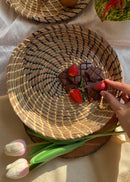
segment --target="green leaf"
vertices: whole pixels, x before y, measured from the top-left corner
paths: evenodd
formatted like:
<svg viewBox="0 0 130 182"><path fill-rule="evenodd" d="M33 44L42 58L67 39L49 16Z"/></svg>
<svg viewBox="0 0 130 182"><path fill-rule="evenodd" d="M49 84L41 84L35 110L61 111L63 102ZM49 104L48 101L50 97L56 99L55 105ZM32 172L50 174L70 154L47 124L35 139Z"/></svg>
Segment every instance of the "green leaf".
<svg viewBox="0 0 130 182"><path fill-rule="evenodd" d="M79 89L83 92L85 92L85 89L83 88Z"/></svg>
<svg viewBox="0 0 130 182"><path fill-rule="evenodd" d="M50 142L48 141L42 141L44 142L36 143L32 143L27 145L27 147L31 147L41 145L46 144L50 144Z"/></svg>
<svg viewBox="0 0 130 182"><path fill-rule="evenodd" d="M49 145L47 144L43 144L41 145L36 146L33 150L32 148L32 151L26 156L29 158L37 154L43 150L45 149L43 148Z"/></svg>
<svg viewBox="0 0 130 182"><path fill-rule="evenodd" d="M31 171L41 166L43 164L41 163L36 163L38 164L34 164L30 165L29 170L30 171Z"/></svg>
<svg viewBox="0 0 130 182"><path fill-rule="evenodd" d="M82 87L84 82L84 78L82 76L81 80L80 87Z"/></svg>
<svg viewBox="0 0 130 182"><path fill-rule="evenodd" d="M109 132L114 130L121 125L119 124L117 125L116 125L104 131L103 133Z"/></svg>
<svg viewBox="0 0 130 182"><path fill-rule="evenodd" d="M43 139L50 142L51 143L57 143L55 144L60 145L67 144L65 145L79 141L81 138L74 139L64 140L58 140L51 138L43 136L31 130L27 130L28 133L32 135Z"/></svg>
<svg viewBox="0 0 130 182"><path fill-rule="evenodd" d="M31 164L40 163L42 163L43 161L44 164L53 159L57 157L65 154L68 153L81 146L84 145L85 141L80 141L72 144L61 146L54 147L50 148L47 150L40 153L33 157L30 161Z"/></svg>
<svg viewBox="0 0 130 182"><path fill-rule="evenodd" d="M83 102L85 102L85 97L83 93L81 92Z"/></svg>
<svg viewBox="0 0 130 182"><path fill-rule="evenodd" d="M105 133L95 134L94 136L94 134L87 136L85 141L88 141L98 137L108 136L117 135L124 133L126 132L124 131L121 131L117 132Z"/></svg>
<svg viewBox="0 0 130 182"><path fill-rule="evenodd" d="M39 158L40 155L40 157L44 155L44 153L45 153L52 149L57 147L57 144L53 143L54 144L51 144L45 147L39 152L37 152L39 153L35 155L30 161L30 163L34 163L31 161L35 161L35 159Z"/></svg>
<svg viewBox="0 0 130 182"><path fill-rule="evenodd" d="M37 133L32 130L27 130L27 134L28 133L34 136L44 139L44 136L41 135Z"/></svg>

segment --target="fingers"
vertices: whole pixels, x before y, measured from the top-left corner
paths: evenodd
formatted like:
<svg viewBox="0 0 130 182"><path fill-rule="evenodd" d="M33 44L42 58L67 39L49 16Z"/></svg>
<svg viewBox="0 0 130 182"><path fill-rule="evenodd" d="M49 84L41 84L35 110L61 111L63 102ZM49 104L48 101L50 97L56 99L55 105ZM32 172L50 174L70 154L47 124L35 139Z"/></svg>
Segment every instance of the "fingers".
<svg viewBox="0 0 130 182"><path fill-rule="evenodd" d="M104 96L105 99L109 104L113 110L114 111L116 112L122 109L123 109L124 105L119 102L113 95L106 91L102 91L99 93L103 96Z"/></svg>
<svg viewBox="0 0 130 182"><path fill-rule="evenodd" d="M129 96L123 93L122 96L122 98L126 104L127 103L130 101L130 98L128 97Z"/></svg>
<svg viewBox="0 0 130 182"><path fill-rule="evenodd" d="M123 93L125 93L129 95L130 95L130 83L129 85L127 84L121 83L116 81L112 81L107 79L105 79L105 82L112 87L117 89L123 91Z"/></svg>

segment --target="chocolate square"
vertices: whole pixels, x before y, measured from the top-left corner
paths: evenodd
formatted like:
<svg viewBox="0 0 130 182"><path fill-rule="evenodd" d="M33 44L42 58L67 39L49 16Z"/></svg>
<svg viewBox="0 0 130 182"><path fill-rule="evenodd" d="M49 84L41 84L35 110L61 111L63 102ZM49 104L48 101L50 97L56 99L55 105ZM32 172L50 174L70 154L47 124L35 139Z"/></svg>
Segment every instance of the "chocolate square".
<svg viewBox="0 0 130 182"><path fill-rule="evenodd" d="M81 81L81 76L80 75L74 76L76 77L70 76L68 74L67 78L74 84L79 84Z"/></svg>
<svg viewBox="0 0 130 182"><path fill-rule="evenodd" d="M79 70L78 75L73 77L74 76L69 76L68 74L68 79L74 84L80 84L82 78L84 78L85 80L87 69L91 66L92 66L90 62L91 61L87 61L82 63L78 66Z"/></svg>
<svg viewBox="0 0 130 182"><path fill-rule="evenodd" d="M69 90L74 89L78 87L75 83L75 85L67 78L68 76L68 69L65 70L58 75L60 76L58 76L64 87L66 91L71 91Z"/></svg>
<svg viewBox="0 0 130 182"><path fill-rule="evenodd" d="M59 74L59 78L64 86L71 84L71 82L68 78L67 80L68 72L68 70L67 69L65 70Z"/></svg>
<svg viewBox="0 0 130 182"><path fill-rule="evenodd" d="M88 68L86 73L89 78L91 82L96 82L97 80L100 81L104 79L104 77L101 69L100 68L91 66L91 67Z"/></svg>

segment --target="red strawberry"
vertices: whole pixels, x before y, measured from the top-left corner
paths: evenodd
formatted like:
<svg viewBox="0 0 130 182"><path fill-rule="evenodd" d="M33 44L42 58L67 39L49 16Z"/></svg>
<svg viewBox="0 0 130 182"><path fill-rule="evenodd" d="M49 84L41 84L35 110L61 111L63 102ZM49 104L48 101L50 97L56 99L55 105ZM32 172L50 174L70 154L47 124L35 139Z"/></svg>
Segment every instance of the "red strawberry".
<svg viewBox="0 0 130 182"><path fill-rule="evenodd" d="M81 104L82 102L82 96L79 90L75 89L74 89L70 91L69 94L72 99L73 100L78 103Z"/></svg>
<svg viewBox="0 0 130 182"><path fill-rule="evenodd" d="M107 90L108 87L106 82L104 81L100 81L99 83L94 86L94 89L98 91L105 90Z"/></svg>
<svg viewBox="0 0 130 182"><path fill-rule="evenodd" d="M79 70L77 65L75 64L74 64L69 68L68 73L70 76L76 76L78 74Z"/></svg>

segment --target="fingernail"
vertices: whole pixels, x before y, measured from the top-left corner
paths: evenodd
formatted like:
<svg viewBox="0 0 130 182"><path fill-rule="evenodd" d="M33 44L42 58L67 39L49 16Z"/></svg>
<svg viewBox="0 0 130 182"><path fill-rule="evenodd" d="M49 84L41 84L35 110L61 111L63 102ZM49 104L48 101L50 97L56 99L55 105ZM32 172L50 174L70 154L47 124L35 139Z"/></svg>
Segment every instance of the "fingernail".
<svg viewBox="0 0 130 182"><path fill-rule="evenodd" d="M102 91L101 90L100 95L104 96L106 94L104 93L106 92Z"/></svg>
<svg viewBox="0 0 130 182"><path fill-rule="evenodd" d="M108 79L103 80L106 82L107 82L111 81Z"/></svg>

